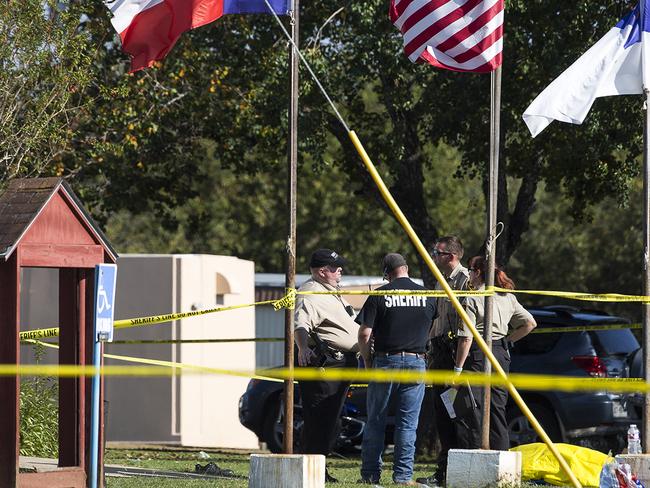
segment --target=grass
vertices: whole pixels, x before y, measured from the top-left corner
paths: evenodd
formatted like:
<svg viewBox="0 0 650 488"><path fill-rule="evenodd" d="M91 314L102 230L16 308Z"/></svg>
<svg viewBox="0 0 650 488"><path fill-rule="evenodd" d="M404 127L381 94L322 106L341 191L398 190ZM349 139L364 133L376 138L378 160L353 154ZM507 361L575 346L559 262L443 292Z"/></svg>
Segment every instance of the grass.
<svg viewBox="0 0 650 488"><path fill-rule="evenodd" d="M120 478L107 477L107 488L132 488L159 487L163 488L192 487L211 487L236 488L248 486L249 462L249 453L227 453L216 451L208 452L210 459L200 459L199 451L181 450L166 451L150 450L135 450L107 449L105 464L116 464L134 467L151 468L184 472L193 472L197 463L204 465L211 460L221 468L230 469L242 478L234 479L187 480L172 479ZM356 457L344 458L328 457L328 468L331 474L339 479L340 483L329 485L337 488L360 487L356 482L359 478L360 459ZM435 465L431 463L417 463L415 477L427 476L432 473ZM392 483L388 483L391 474L389 470L392 460L392 456L387 456L385 460L388 471L384 471L382 486L397 486Z"/></svg>
<svg viewBox="0 0 650 488"><path fill-rule="evenodd" d="M202 459L199 455L200 450L114 449L107 449L105 463L122 465L132 467L150 468L183 472L193 472L197 463L204 465L210 461L215 462L220 468L229 469L242 478L232 479L186 480L157 478L153 479L139 477L127 478L119 478L107 477L107 488L199 488L203 487L220 488L243 488L248 486L249 453L232 453L217 451L207 451L211 459ZM347 458L328 457L328 469L340 482L336 484L326 484L330 488L358 488L360 460L358 455ZM428 462L416 463L414 477L428 476L434 471L435 464ZM382 487L398 486L391 483L391 473L392 455L385 458L385 468L382 479ZM523 482L522 487L538 487L540 486Z"/></svg>

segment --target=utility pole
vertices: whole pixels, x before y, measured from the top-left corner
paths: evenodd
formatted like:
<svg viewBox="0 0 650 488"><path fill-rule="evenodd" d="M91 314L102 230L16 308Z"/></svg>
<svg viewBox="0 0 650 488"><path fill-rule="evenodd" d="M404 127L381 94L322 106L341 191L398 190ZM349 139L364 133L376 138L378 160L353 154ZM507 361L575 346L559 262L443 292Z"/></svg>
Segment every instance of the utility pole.
<svg viewBox="0 0 650 488"><path fill-rule="evenodd" d="M495 276L496 233L499 172L500 116L501 94L501 84L502 66L500 65L496 70L491 72L491 83L490 158L489 179L487 211L487 240L485 248L487 268L485 280L486 290L494 286ZM491 389L486 386L483 391L482 428L482 440L481 444L483 449L490 449L490 411ZM494 296L485 296L485 311L483 337L488 347L492 350L492 325L494 313ZM484 371L486 375L491 375L491 365L486 356L484 360Z"/></svg>
<svg viewBox="0 0 650 488"><path fill-rule="evenodd" d="M299 84L299 56L296 48L290 45L290 89L289 122L288 175L288 200L289 218L287 244L287 262L285 284L285 290L295 288L296 257L296 219L297 197L297 161L298 153L297 149L298 133L297 129ZM293 366L294 362L294 314L292 309L285 308L285 358L284 365L291 373L284 383L284 453L293 454L293 418L294 396ZM292 38L295 46L299 46L299 0L293 0L293 9L290 13L291 31Z"/></svg>

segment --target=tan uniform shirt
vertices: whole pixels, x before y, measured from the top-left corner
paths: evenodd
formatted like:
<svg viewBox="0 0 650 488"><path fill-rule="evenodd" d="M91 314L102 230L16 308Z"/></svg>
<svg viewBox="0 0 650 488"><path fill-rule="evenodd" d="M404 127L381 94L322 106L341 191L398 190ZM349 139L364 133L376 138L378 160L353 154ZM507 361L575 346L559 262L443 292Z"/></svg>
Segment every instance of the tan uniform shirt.
<svg viewBox="0 0 650 488"><path fill-rule="evenodd" d="M336 350L358 352L358 334L359 326L345 308L353 309L340 295L331 295L298 295L296 300L295 319L295 329L305 329L309 334L316 333L318 338ZM337 291L336 287L321 283L311 278L302 285L298 291ZM312 342L310 337L310 345L314 345Z"/></svg>
<svg viewBox="0 0 650 488"><path fill-rule="evenodd" d="M528 322L534 320L532 316L517 300L514 294L508 293L496 293L493 298L493 312L492 339L497 340L506 336L511 329L516 329L524 325ZM472 324L476 327L479 333L482 334L484 325L484 296L471 296L466 298L464 306ZM471 332L462 324L458 331L458 336L465 337L471 337ZM479 291L485 290L485 286L480 286Z"/></svg>
<svg viewBox="0 0 650 488"><path fill-rule="evenodd" d="M438 314L432 326L430 334L430 338L442 336L446 336L449 331L456 333L459 325L460 319L451 301L446 297L438 297L436 303ZM469 277L468 269L460 264L455 268L447 278L448 285L455 290L466 290ZM441 284L437 282L435 290L442 290Z"/></svg>

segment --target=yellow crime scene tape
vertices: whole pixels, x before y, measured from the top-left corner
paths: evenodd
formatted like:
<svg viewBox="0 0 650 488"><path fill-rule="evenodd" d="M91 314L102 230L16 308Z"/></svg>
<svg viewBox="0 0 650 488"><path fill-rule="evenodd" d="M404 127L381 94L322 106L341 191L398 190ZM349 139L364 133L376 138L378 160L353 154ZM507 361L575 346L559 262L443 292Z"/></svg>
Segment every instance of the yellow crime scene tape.
<svg viewBox="0 0 650 488"><path fill-rule="evenodd" d="M297 290L295 295L346 295L391 296L407 296L411 295L415 296L438 297L447 297L446 293L441 290L409 290L391 289L389 290L353 290L321 291L316 290L304 291ZM495 293L490 291L462 290L454 290L454 294L461 297L472 296L489 296Z"/></svg>
<svg viewBox="0 0 650 488"><path fill-rule="evenodd" d="M585 331L613 330L632 329L642 329L643 325L639 323L634 324L623 324L601 325L577 326L566 326L535 328L530 334L551 333L580 332Z"/></svg>
<svg viewBox="0 0 650 488"><path fill-rule="evenodd" d="M268 300L248 304L244 304L193 311L126 319L114 321L114 328L117 329L147 326L193 317L220 312L271 304L277 310L286 307L293 308L292 303L295 303L295 290L289 290L287 294L282 298L278 300ZM59 327L53 327L51 328L39 329L24 331L20 332L19 337L21 342L56 337L59 335Z"/></svg>
<svg viewBox="0 0 650 488"><path fill-rule="evenodd" d="M477 296L491 296L498 293L528 294L532 295L549 296L584 301L621 302L633 302L650 303L650 296L630 295L611 293L593 294L595 293L539 290L513 290L496 287L490 287L482 291L472 290L453 290L454 295L458 297ZM326 291L302 291L298 290L295 295L373 295L377 296L390 295L415 295L431 297L441 297L446 298L447 294L442 290L348 290Z"/></svg>
<svg viewBox="0 0 650 488"><path fill-rule="evenodd" d="M187 344L214 343L258 342L280 342L286 339L283 337L267 337L261 338L243 338L221 339L172 339L150 340L115 340L110 343L114 344ZM622 330L625 329L642 329L643 325L639 323L633 324L590 325L584 326L561 326L551 327L538 327L532 330L530 334L581 332L588 331Z"/></svg>
<svg viewBox="0 0 650 488"><path fill-rule="evenodd" d="M148 366L135 366L105 365L99 368L100 374L104 376L119 376L164 377L185 374L209 374L280 381L288 379L307 381L321 380L330 381L347 381L359 383L378 382L389 382L439 384L468 383L474 386L488 386L503 387L508 382L496 375L488 375L478 372L464 372L459 376L450 371L387 371L375 369L360 370L356 369L331 368L327 369L319 368L270 369L251 371L222 369L174 362L105 354L106 358L143 364ZM509 377L510 382L521 390L549 390L569 392L588 391L606 391L618 393L650 393L650 384L638 378L583 378L563 376L516 374L512 373ZM93 376L97 370L93 365L25 365L4 364L0 366L0 376L35 376L76 377Z"/></svg>
<svg viewBox="0 0 650 488"><path fill-rule="evenodd" d="M273 377L259 375L255 373L194 365L169 361L144 358L138 358L104 353L103 357L111 359L148 365L135 367L129 366L107 365L100 368L101 374L107 376L173 376L181 374L173 370L178 369L197 374L209 374L233 376L272 381L283 381ZM26 367L29 372L23 375L28 376L59 376L63 377L92 376L92 371L96 372L97 368L90 365L20 365L19 367ZM59 345L30 339L29 342L54 349L59 349ZM42 366L45 371L56 371L61 366L60 374L50 373L46 374L39 371L38 366ZM4 371L3 366L11 365L0 365L0 377Z"/></svg>
<svg viewBox="0 0 650 488"><path fill-rule="evenodd" d="M294 309L296 295L373 295L377 296L390 295L441 297L446 297L445 291L436 290L350 290L328 291L299 291L295 289L288 289L286 295L280 299L194 311L118 320L114 322L115 329L128 328L152 325L219 312L271 304L276 311L285 308ZM528 290L509 290L496 287L483 291L454 291L455 295L460 297L473 296L488 296L503 292L554 296L577 300L619 302L650 302L650 297L607 293L608 294L595 294L575 292ZM632 326L616 325L606 326L585 326L585 328L546 328L533 331L535 333L566 332L573 332L583 330L597 330L633 328L642 328L637 323ZM20 331L20 341L55 337L59 336L59 327Z"/></svg>
<svg viewBox="0 0 650 488"><path fill-rule="evenodd" d="M149 340L117 340L111 341L111 344L191 344L214 343L228 343L251 342L276 342L285 341L284 337L271 337L269 338L244 338L222 339L171 339Z"/></svg>
<svg viewBox="0 0 650 488"><path fill-rule="evenodd" d="M531 295L550 296L575 300L586 301L619 302L633 302L650 303L650 296L634 295L629 295L613 293L605 293L597 294L577 292L550 291L538 290L510 290L497 287L494 287L493 290L500 293L530 294Z"/></svg>

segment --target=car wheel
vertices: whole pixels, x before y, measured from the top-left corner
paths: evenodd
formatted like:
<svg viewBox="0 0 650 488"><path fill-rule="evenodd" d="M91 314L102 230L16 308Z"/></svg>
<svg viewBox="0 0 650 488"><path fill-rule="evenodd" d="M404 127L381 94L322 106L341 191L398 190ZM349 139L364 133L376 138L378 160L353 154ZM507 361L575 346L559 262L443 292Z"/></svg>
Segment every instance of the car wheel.
<svg viewBox="0 0 650 488"><path fill-rule="evenodd" d="M263 439L266 443L269 450L274 453L282 453L284 440L284 402L280 395L273 398L268 401L267 410L263 425ZM294 439L293 446L294 452L300 452L300 441L302 434L302 430L303 422L300 408L294 407L294 430L293 435Z"/></svg>
<svg viewBox="0 0 650 488"><path fill-rule="evenodd" d="M509 407L506 414L507 418L510 442L510 447L542 441L526 417L516 405ZM557 419L552 411L547 407L541 404L531 403L528 406L551 440L555 442L562 442L562 437L561 430Z"/></svg>

